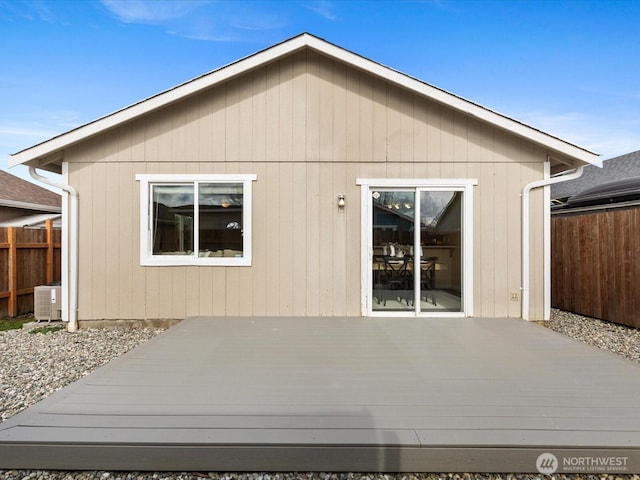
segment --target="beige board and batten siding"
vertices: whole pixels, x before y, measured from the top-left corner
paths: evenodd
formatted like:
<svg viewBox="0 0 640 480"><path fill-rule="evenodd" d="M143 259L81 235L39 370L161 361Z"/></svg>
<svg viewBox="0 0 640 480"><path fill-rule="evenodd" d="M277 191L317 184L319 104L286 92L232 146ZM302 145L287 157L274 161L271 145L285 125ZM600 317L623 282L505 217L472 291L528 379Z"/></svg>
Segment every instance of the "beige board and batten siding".
<svg viewBox="0 0 640 480"><path fill-rule="evenodd" d="M360 191L355 178L477 178L474 194L474 315L488 317L520 316L520 302L510 300L510 293L520 291L520 192L525 183L542 178L545 149L308 49L268 64L66 149L65 158L69 163L69 181L80 193L80 263L79 320L179 318L195 315L359 316L360 312L360 265L365 259L360 251ZM251 267L141 267L139 256L139 187L136 174L253 174L253 261ZM542 237L532 235L532 286L542 285ZM533 191L532 232L542 230L542 193ZM533 318L543 317L543 293L534 287L531 293ZM335 199L340 192L346 195L346 208L338 210Z"/></svg>

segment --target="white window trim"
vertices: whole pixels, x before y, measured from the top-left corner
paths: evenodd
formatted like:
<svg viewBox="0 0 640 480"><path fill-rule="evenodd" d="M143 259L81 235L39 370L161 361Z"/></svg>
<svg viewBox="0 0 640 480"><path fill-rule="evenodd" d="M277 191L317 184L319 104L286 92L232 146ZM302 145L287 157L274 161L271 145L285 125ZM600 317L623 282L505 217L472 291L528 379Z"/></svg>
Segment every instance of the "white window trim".
<svg viewBox="0 0 640 480"><path fill-rule="evenodd" d="M140 265L145 266L250 266L252 261L252 182L258 178L256 174L195 174L191 175L159 174L138 174L135 178L140 184ZM195 255L153 255L151 247L151 224L150 205L151 185L163 184L198 183L243 183L243 256L238 258L232 257L200 257Z"/></svg>
<svg viewBox="0 0 640 480"><path fill-rule="evenodd" d="M356 184L361 186L361 252L370 257L362 257L369 260L361 261L361 315L372 317L400 317L415 316L415 312L379 312L373 311L371 296L372 280L369 265L373 253L370 220L372 213L371 209L370 194L371 189L380 188L403 188L437 190L450 190L463 191L463 264L465 271L463 278L463 312L437 312L421 313L420 317L473 317L473 311L473 207L473 187L478 185L478 180L471 178L439 179L400 179L378 178L356 178Z"/></svg>

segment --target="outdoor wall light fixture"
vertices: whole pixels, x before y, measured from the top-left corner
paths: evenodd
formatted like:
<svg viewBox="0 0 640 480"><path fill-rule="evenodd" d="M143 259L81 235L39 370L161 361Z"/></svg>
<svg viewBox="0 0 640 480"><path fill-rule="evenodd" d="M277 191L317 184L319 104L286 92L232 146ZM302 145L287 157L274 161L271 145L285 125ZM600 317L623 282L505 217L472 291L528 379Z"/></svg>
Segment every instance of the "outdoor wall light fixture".
<svg viewBox="0 0 640 480"><path fill-rule="evenodd" d="M344 208L345 204L345 195L343 194L339 194L337 198L338 198L338 203L337 203L339 208Z"/></svg>

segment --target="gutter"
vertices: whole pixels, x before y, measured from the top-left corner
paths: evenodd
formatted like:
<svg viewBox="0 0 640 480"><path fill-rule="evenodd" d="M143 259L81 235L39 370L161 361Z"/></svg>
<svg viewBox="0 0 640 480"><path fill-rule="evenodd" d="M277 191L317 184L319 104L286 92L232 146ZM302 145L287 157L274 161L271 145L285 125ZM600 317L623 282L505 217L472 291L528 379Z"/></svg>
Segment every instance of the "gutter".
<svg viewBox="0 0 640 480"><path fill-rule="evenodd" d="M566 207L550 211L552 216L557 216L572 215L578 213L589 212L608 211L640 206L640 200L632 200L624 202L615 202L598 205L592 205L573 207Z"/></svg>
<svg viewBox="0 0 640 480"><path fill-rule="evenodd" d="M54 213L61 213L61 207L42 205L24 202L5 199L0 199L0 206L2 206L32 210Z"/></svg>
<svg viewBox="0 0 640 480"><path fill-rule="evenodd" d="M68 270L69 274L68 291L68 320L67 330L70 332L76 332L78 328L77 314L78 306L78 261L79 257L78 240L78 235L79 217L78 212L79 196L77 190L71 186L66 184L55 182L37 173L35 167L29 166L29 173L33 179L40 182L63 190L69 195L70 201L70 205L69 214L72 220L65 225L70 226L70 235L64 235L62 239L70 237L70 243L68 247Z"/></svg>
<svg viewBox="0 0 640 480"><path fill-rule="evenodd" d="M529 321L530 259L530 243L529 239L530 225L530 209L529 194L532 189L551 185L564 182L578 178L582 175L585 165L578 167L574 170L563 173L555 177L532 182L524 186L521 194L522 202L522 270L521 290L522 296L522 318ZM548 229L545 229L545 245L550 241ZM550 208L547 204L544 208ZM547 157L548 162L551 157Z"/></svg>

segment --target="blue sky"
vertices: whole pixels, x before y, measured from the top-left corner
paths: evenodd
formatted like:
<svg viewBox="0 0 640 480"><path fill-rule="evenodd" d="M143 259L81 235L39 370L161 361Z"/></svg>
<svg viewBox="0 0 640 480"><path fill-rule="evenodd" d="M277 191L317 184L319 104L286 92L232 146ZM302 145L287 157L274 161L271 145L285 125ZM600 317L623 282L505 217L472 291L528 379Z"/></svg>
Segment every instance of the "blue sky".
<svg viewBox="0 0 640 480"><path fill-rule="evenodd" d="M0 168L7 169L8 155L303 32L309 33L598 153L605 159L640 149L640 0L567 1L557 0L282 0L278 1L220 0L0 0ZM25 177L23 168L12 168L10 172Z"/></svg>

